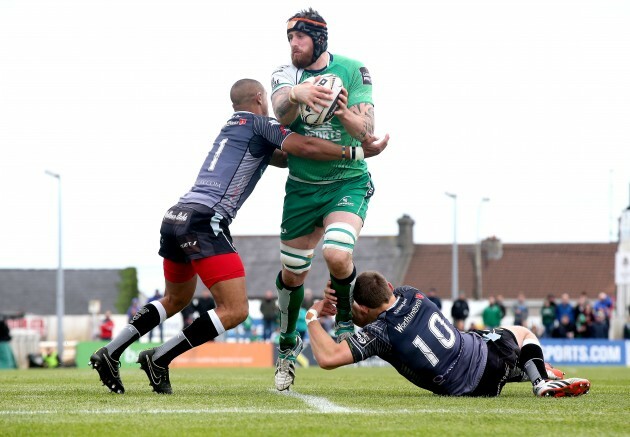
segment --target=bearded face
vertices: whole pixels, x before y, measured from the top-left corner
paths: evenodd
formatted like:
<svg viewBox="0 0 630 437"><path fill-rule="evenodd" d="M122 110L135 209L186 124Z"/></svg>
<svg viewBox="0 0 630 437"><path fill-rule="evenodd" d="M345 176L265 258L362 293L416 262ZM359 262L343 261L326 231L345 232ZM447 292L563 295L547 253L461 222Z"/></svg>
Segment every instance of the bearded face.
<svg viewBox="0 0 630 437"><path fill-rule="evenodd" d="M297 68L305 69L312 64L312 59L314 47L311 37L302 32L296 31L288 33L288 39L290 44L292 64Z"/></svg>

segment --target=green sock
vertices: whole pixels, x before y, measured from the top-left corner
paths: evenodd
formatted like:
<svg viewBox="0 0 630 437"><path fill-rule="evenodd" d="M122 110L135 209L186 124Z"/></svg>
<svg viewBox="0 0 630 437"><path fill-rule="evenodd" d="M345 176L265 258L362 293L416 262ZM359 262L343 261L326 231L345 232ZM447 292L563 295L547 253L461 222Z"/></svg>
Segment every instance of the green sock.
<svg viewBox="0 0 630 437"><path fill-rule="evenodd" d="M288 287L282 282L281 271L276 280L276 286L279 298L278 301L281 313L280 318L280 339L279 343L280 349L292 348L296 345L297 339L297 335L296 326L300 308L304 295L304 286Z"/></svg>
<svg viewBox="0 0 630 437"><path fill-rule="evenodd" d="M336 291L337 302L336 306L337 308L336 323L352 321L352 293L356 277L356 268L354 267L350 276L344 279L340 279L330 276L331 280L331 288Z"/></svg>

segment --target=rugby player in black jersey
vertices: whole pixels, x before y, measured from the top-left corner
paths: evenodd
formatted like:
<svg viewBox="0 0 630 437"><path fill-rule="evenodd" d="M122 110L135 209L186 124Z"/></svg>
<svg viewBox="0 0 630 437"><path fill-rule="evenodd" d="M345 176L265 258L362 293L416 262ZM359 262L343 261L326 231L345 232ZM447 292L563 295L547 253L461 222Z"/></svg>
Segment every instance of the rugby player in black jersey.
<svg viewBox="0 0 630 437"><path fill-rule="evenodd" d="M534 395L559 397L583 395L590 390L590 381L580 378L559 379L562 373L545 364L539 340L529 329L519 326L461 332L456 329L441 312L421 291L409 286L394 288L380 273L371 271L358 275L353 291L353 322L363 328L341 343L336 343L317 321L318 315L331 315L335 313L335 292L329 286L325 291L326 299L314 304L306 314L311 347L320 367L330 369L364 360L372 356L378 356L389 363L404 377L417 386L440 395L465 396L498 396L506 382L531 380Z"/></svg>

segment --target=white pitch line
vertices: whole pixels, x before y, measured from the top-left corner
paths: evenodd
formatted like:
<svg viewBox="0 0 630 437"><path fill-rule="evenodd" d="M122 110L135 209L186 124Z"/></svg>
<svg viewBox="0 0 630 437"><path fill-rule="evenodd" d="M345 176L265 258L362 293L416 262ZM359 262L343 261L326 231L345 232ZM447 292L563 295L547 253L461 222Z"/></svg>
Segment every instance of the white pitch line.
<svg viewBox="0 0 630 437"><path fill-rule="evenodd" d="M95 409L73 410L64 411L60 410L17 410L13 411L9 410L0 411L0 416L23 415L21 416L34 415L81 414L93 415L96 414L108 414L112 415L125 414L132 414L136 413L141 414L159 415L170 414L257 414L284 413L288 414L297 413L304 413L304 409L284 410L279 410L271 411L267 408L241 408L235 407L233 408L199 409L155 409L143 410L115 409Z"/></svg>
<svg viewBox="0 0 630 437"><path fill-rule="evenodd" d="M287 396L296 398L301 400L311 407L315 408L318 412L325 413L352 413L358 410L337 405L327 399L327 398L310 395L306 395L287 390L282 392L274 391L277 393Z"/></svg>

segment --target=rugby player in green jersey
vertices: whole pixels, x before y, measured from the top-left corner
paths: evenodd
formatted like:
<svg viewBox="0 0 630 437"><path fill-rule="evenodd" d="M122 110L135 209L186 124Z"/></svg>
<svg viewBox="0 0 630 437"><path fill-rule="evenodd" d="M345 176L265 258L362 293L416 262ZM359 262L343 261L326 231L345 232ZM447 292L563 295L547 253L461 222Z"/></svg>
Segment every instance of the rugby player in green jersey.
<svg viewBox="0 0 630 437"><path fill-rule="evenodd" d="M304 292L304 285L316 246L323 236L323 256L329 269L331 283L338 299L335 332L338 342L354 333L351 310L352 291L356 275L352 253L365 219L369 201L374 189L364 160L343 160L322 162L291 156L288 160L289 176L286 184L281 231L281 257L282 269L276 280L281 316L281 332L279 344L279 357L276 364L275 381L277 390L287 390L293 383L295 376L295 361L302 349L302 341L295 328ZM323 138L349 148L353 157L362 157L361 141L374 132L374 117L371 76L363 63L327 51L327 26L325 20L313 8L294 14L288 21L287 31L292 63L278 68L272 75L272 107L278 120L300 134ZM330 102L332 91L304 80L324 74L334 74L340 78L344 87L338 99L338 106L331 120L318 126L306 125L298 115L300 103L315 107Z"/></svg>

